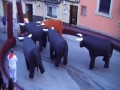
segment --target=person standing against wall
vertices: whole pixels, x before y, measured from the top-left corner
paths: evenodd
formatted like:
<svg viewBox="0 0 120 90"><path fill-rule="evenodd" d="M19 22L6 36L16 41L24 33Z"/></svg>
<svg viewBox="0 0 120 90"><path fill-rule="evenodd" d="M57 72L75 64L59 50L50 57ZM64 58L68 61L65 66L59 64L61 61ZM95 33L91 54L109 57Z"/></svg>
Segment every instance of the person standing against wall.
<svg viewBox="0 0 120 90"><path fill-rule="evenodd" d="M10 78L12 78L14 83L17 81L17 67L16 62L18 61L17 56L13 53L13 49L11 49L10 53L7 57L8 59L8 63L9 67L8 65Z"/></svg>
<svg viewBox="0 0 120 90"><path fill-rule="evenodd" d="M3 16L2 21L4 28L4 32L8 31L6 29L6 23L7 21L6 16Z"/></svg>

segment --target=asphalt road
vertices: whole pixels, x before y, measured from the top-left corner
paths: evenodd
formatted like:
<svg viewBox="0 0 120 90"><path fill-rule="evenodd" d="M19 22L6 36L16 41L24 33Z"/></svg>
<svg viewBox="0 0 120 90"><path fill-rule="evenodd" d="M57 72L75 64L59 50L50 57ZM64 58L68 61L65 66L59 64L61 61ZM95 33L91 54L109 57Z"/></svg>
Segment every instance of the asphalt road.
<svg viewBox="0 0 120 90"><path fill-rule="evenodd" d="M28 75L29 75L29 72L27 70L23 53L22 46L22 42L17 40L16 46L14 47L15 51L15 55L16 54L18 58L17 67L17 76L18 80L17 81L18 85L22 87L25 90L119 90L120 86L120 77L119 79L120 73L120 69L119 71L120 65L120 52L119 52L115 50L114 49L113 54L110 60L110 65L109 69L106 69L102 66L104 66L104 61L103 63L102 57L97 57L96 60L95 67L93 70L89 70L90 57L89 56L88 50L85 48L80 48L79 46L79 42L75 40L78 37L74 36L63 34L63 36L67 41L69 50L68 51L68 64L69 65L65 66L61 64L60 63L60 67L56 68L54 65L54 63L50 60L49 53L49 43L47 43L47 47L43 49L43 50L41 53L42 61L45 68L45 73L43 74L36 70L35 73L34 79L30 79ZM4 41L6 37L6 34L2 32L2 34L0 31L0 37L1 35L0 41ZM8 72L7 65L7 58L5 62L6 69ZM16 35L16 31L14 31L15 37ZM8 82L5 79L6 83Z"/></svg>

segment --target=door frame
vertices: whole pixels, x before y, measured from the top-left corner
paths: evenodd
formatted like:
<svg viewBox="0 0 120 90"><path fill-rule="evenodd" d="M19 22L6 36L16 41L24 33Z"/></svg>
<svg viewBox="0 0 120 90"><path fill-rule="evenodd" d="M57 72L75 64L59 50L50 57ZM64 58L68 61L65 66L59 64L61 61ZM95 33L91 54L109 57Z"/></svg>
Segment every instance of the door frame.
<svg viewBox="0 0 120 90"><path fill-rule="evenodd" d="M33 5L31 4L25 3L25 18L28 18L29 22L33 22Z"/></svg>
<svg viewBox="0 0 120 90"><path fill-rule="evenodd" d="M69 24L72 25L77 25L77 18L78 10L78 6L72 5L70 5L70 11Z"/></svg>

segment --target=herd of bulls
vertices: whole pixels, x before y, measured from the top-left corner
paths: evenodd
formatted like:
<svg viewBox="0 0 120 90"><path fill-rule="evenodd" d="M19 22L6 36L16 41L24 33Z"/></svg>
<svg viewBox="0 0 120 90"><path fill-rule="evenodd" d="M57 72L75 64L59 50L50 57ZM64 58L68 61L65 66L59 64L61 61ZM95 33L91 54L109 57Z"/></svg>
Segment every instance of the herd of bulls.
<svg viewBox="0 0 120 90"><path fill-rule="evenodd" d="M32 34L32 37L30 38L26 36L24 37L23 44L23 50L26 62L27 68L30 72L29 77L32 78L34 77L34 71L36 67L40 69L41 73L44 73L45 71L45 70L42 64L41 56L40 52L42 51L42 47L46 47L47 41L50 43L50 59L55 62L55 66L58 67L60 62L63 56L63 64L66 65L67 65L68 50L68 46L67 42L55 29L51 28L44 29L42 26L36 26L35 24L31 23L26 23L25 26L28 33ZM109 68L110 57L111 57L113 50L113 46L111 41L107 39L104 39L92 36L82 36L82 34L77 34L81 37L78 39L80 42L80 47L86 47L88 50L90 55L91 61L90 59L90 64L89 68L92 69L94 68L95 60L96 57L99 56L104 56L103 60L105 63L104 67L107 68ZM39 43L39 47L35 44L36 42L37 40Z"/></svg>
<svg viewBox="0 0 120 90"><path fill-rule="evenodd" d="M58 67L60 62L63 56L64 61L63 59L63 64L66 65L67 63L68 47L68 45L65 39L59 34L58 33L58 32L50 28L46 29L44 29L40 26L36 26L35 24L31 23L26 23L25 26L26 29L29 34L32 34L32 37L30 38L26 36L24 37L23 44L23 50L26 62L27 68L30 72L29 77L32 78L34 77L34 73L35 67L39 68L42 74L45 70L44 67L43 67L41 58L40 51L42 51L42 47L46 47L47 42L47 38L50 44L50 57L52 61L55 61L55 66ZM34 43L36 43L37 40L39 43L39 49L38 46Z"/></svg>

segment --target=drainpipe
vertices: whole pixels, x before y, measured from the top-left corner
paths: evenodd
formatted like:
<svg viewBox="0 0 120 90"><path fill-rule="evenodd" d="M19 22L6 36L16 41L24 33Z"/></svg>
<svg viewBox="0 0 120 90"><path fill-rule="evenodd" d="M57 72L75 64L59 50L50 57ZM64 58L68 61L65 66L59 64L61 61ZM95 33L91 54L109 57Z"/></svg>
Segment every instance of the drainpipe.
<svg viewBox="0 0 120 90"><path fill-rule="evenodd" d="M12 18L13 14L12 6L13 8L12 3L13 2L8 2L7 9L7 35L8 39L13 38L13 19L12 21L13 17Z"/></svg>
<svg viewBox="0 0 120 90"><path fill-rule="evenodd" d="M16 4L17 8L19 21L20 23L24 23L23 12L21 2L21 0L16 0ZM20 30L21 32L20 33L22 34L26 32L25 27L20 25Z"/></svg>

